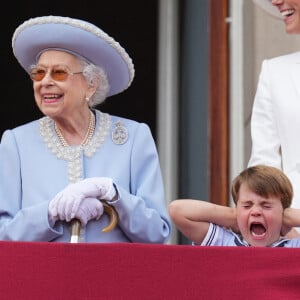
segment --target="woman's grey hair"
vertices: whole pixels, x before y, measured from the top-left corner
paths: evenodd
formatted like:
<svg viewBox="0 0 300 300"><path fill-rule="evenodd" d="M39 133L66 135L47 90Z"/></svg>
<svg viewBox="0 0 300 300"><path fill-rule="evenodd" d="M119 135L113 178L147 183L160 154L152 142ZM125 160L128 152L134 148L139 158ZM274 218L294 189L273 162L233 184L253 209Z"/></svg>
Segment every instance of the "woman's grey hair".
<svg viewBox="0 0 300 300"><path fill-rule="evenodd" d="M91 85L96 86L96 90L95 92L90 99L88 103L90 107L94 107L99 104L103 103L107 97L110 88L107 75L106 74L103 68L102 68L84 60L80 58L79 58L81 62L83 65L83 75L85 78L88 84Z"/></svg>

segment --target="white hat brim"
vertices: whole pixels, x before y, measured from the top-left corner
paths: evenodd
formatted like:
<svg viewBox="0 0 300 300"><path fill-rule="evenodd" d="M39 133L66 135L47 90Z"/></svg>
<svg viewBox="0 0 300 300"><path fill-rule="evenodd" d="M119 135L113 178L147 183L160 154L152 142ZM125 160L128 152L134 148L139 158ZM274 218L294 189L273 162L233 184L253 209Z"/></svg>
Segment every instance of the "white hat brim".
<svg viewBox="0 0 300 300"><path fill-rule="evenodd" d="M107 74L110 87L108 97L117 94L128 88L132 81L134 76L134 66L131 59L124 49L115 40L93 24L78 19L56 16L46 16L30 19L19 26L15 31L12 40L13 53L22 67L28 72L31 65L35 64L37 59L40 54L47 49L61 49L79 56L103 68Z"/></svg>
<svg viewBox="0 0 300 300"><path fill-rule="evenodd" d="M278 18L282 19L283 18L278 9L273 4L272 6L271 0L253 0L254 3L261 8L266 12L272 16Z"/></svg>

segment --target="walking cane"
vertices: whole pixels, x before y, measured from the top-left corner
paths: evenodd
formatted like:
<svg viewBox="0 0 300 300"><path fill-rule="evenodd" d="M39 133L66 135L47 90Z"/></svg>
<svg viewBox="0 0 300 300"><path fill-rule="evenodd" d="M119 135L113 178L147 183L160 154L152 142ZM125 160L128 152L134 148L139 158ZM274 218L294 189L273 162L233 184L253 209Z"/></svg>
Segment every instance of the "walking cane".
<svg viewBox="0 0 300 300"><path fill-rule="evenodd" d="M102 229L102 232L108 232L114 229L118 222L118 214L115 208L103 200L99 200L102 202L104 208L104 212L108 214L110 218L110 222L109 223L106 227ZM71 236L70 243L79 243L80 234L81 228L81 224L79 220L77 219L73 219L72 218L70 228L71 226Z"/></svg>

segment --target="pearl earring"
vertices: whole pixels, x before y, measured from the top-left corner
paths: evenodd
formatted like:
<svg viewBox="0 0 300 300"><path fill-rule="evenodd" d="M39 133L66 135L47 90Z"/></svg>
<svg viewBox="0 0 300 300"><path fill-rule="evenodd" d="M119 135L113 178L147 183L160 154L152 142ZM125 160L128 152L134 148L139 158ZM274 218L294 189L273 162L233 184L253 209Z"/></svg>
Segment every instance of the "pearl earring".
<svg viewBox="0 0 300 300"><path fill-rule="evenodd" d="M89 97L85 97L85 99L88 103L90 99L89 98Z"/></svg>

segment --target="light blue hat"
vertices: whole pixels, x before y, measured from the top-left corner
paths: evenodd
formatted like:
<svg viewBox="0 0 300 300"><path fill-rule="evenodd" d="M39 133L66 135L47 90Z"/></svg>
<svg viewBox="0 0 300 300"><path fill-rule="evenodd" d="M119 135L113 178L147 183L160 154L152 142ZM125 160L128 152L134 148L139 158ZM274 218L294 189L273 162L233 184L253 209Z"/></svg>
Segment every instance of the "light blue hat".
<svg viewBox="0 0 300 300"><path fill-rule="evenodd" d="M283 18L276 6L273 5L271 0L253 0L254 3L261 8L266 12L272 16L278 18L282 19Z"/></svg>
<svg viewBox="0 0 300 300"><path fill-rule="evenodd" d="M83 20L66 17L56 16L44 16L30 19L21 24L15 31L12 38L12 46L14 55L22 67L28 72L32 64L36 64L38 58L43 51L51 49L63 50L84 58L88 61L103 68L107 74L110 87L109 96L117 94L123 91L129 87L134 77L135 70L131 59L123 47L111 37L99 28L92 24Z"/></svg>

